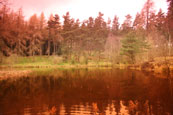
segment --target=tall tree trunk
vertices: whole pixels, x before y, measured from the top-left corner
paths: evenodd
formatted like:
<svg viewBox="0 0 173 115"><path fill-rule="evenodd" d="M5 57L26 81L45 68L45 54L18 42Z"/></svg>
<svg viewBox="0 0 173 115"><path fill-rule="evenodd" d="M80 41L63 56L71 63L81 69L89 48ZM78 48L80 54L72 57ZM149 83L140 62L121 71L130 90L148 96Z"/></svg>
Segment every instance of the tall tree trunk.
<svg viewBox="0 0 173 115"><path fill-rule="evenodd" d="M53 44L54 46L54 55L56 55L56 45L55 40Z"/></svg>
<svg viewBox="0 0 173 115"><path fill-rule="evenodd" d="M20 40L18 38L18 44L17 48L18 46L17 51L17 55L21 54L20 53Z"/></svg>
<svg viewBox="0 0 173 115"><path fill-rule="evenodd" d="M29 56L32 56L32 42L33 41L29 40L30 41L29 52Z"/></svg>
<svg viewBox="0 0 173 115"><path fill-rule="evenodd" d="M48 56L50 56L50 41L48 39L48 47L47 52L48 50Z"/></svg>
<svg viewBox="0 0 173 115"><path fill-rule="evenodd" d="M48 47L47 52L48 50L48 56L50 56L50 45L51 33L51 29L49 27L49 36L48 43Z"/></svg>
<svg viewBox="0 0 173 115"><path fill-rule="evenodd" d="M40 43L40 52L39 53L41 57L42 54L42 45Z"/></svg>
<svg viewBox="0 0 173 115"><path fill-rule="evenodd" d="M169 31L169 35L168 44L168 56L171 56L171 35Z"/></svg>

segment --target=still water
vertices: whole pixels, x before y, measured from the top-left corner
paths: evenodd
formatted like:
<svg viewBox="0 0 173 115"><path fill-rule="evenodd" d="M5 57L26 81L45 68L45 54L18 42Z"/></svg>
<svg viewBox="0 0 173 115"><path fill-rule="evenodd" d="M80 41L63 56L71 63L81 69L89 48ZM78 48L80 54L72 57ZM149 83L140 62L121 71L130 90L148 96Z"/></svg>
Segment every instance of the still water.
<svg viewBox="0 0 173 115"><path fill-rule="evenodd" d="M172 82L173 80L164 78L160 78L156 76L149 73L145 73L137 71L128 70L110 69L70 69L66 70L54 70L46 72L38 71L40 72L35 72L24 77L13 78L5 79L0 81L0 115L91 115L156 115L169 115L173 114L173 93L172 95L173 87Z"/></svg>

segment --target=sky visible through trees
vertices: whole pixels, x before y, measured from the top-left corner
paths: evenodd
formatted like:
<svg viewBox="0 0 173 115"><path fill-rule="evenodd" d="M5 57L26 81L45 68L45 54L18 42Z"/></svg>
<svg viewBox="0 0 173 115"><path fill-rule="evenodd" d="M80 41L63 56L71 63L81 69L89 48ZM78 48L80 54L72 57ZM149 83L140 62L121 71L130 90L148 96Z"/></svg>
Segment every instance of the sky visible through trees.
<svg viewBox="0 0 173 115"><path fill-rule="evenodd" d="M112 21L113 20L115 13L119 18L119 22L122 23L125 18L126 14L130 14L133 18L134 19L137 12L140 12L144 4L147 0L129 0L131 1L123 0L89 0L85 1L77 0L36 0L38 1L32 0L9 0L10 6L10 7L16 11L20 8L24 9L23 10L23 13L25 17L25 19L27 19L35 13L40 16L41 12L44 12L46 19L48 19L51 13L56 14L56 13L61 17L61 21L63 21L62 17L65 13L69 11L72 17L76 19L79 18L81 22L91 16L95 18L97 17L98 12L101 12L105 15L103 16L106 21L109 17ZM156 11L159 11L160 7L165 13L167 10L167 4L166 0L152 0L155 2L154 6Z"/></svg>

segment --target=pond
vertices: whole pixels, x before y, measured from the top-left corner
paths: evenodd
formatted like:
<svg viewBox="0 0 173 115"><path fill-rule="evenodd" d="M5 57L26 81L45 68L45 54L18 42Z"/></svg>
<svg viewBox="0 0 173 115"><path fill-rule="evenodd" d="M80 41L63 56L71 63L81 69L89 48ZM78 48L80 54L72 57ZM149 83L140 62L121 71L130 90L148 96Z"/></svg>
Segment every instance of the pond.
<svg viewBox="0 0 173 115"><path fill-rule="evenodd" d="M132 70L108 69L55 69L47 72L42 71L34 72L23 77L11 78L5 79L0 80L0 115L91 115L89 114L98 115L142 115L146 114L159 115L168 115L173 114L173 93L172 95L173 87L171 79L161 78L156 75L151 74Z"/></svg>

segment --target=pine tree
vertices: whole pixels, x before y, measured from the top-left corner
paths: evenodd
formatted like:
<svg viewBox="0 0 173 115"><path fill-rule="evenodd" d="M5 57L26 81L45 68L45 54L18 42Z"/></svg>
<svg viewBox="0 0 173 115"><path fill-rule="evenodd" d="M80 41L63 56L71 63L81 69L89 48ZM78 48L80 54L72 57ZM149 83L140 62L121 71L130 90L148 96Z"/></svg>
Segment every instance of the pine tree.
<svg viewBox="0 0 173 115"><path fill-rule="evenodd" d="M173 0L167 0L168 4L167 20L168 26L167 29L168 27L169 37L169 41L172 42L173 40Z"/></svg>
<svg viewBox="0 0 173 115"><path fill-rule="evenodd" d="M14 24L15 28L14 29L16 36L15 34L16 39L15 37L16 43L16 53L19 55L24 55L22 56L26 55L27 46L26 45L26 41L25 37L26 39L25 35L26 37L24 23L24 18L23 14L22 9L19 9L17 13L17 16L14 22L15 22L15 26Z"/></svg>
<svg viewBox="0 0 173 115"><path fill-rule="evenodd" d="M53 46L53 53L55 56L58 52L57 53L60 43L62 38L60 34L61 31L60 18L58 14L55 14L55 16L51 18L50 19L48 22L49 36L49 41L47 42L52 42ZM49 47L51 47L50 45Z"/></svg>
<svg viewBox="0 0 173 115"><path fill-rule="evenodd" d="M46 24L46 22L45 17L43 12L42 12L39 18L39 29L41 30L45 28Z"/></svg>
<svg viewBox="0 0 173 115"><path fill-rule="evenodd" d="M10 27L14 25L11 24L12 22L9 15L9 8L5 5L2 3L2 7L0 7L0 17L1 15L0 20L0 38L2 42L3 40L3 46L1 46L1 49L4 55L9 56L10 56L11 48L11 47L14 43L14 40L12 40L13 37L10 33Z"/></svg>
<svg viewBox="0 0 173 115"><path fill-rule="evenodd" d="M64 20L63 28L62 35L64 39L64 45L63 43L64 47L63 50L64 48L64 53L66 53L70 55L70 57L71 57L73 45L74 40L74 36L73 33L74 35L73 27L74 23L74 19L71 19L70 16L69 12L67 12L66 15L63 16Z"/></svg>
<svg viewBox="0 0 173 115"><path fill-rule="evenodd" d="M135 32L137 37L144 40L146 36L144 35L146 35L145 32L146 34L145 27L145 20L144 22L145 19L143 14L141 14L137 13L135 19L133 23L133 29Z"/></svg>
<svg viewBox="0 0 173 115"><path fill-rule="evenodd" d="M39 19L35 13L29 20L29 35L30 33L29 37L30 35L29 44L29 51L31 56L37 55L40 54L41 56L42 52L42 44L43 46L42 39L43 39L42 35L40 31L40 26L39 21L40 23Z"/></svg>
<svg viewBox="0 0 173 115"><path fill-rule="evenodd" d="M121 27L123 34L130 32L132 28L132 16L128 14L127 16L126 14L126 18L121 26Z"/></svg>
<svg viewBox="0 0 173 115"><path fill-rule="evenodd" d="M95 46L94 50L95 48L95 51L99 51L99 52L104 49L104 44L105 46L106 39L108 35L107 27L106 23L103 18L104 14L103 15L100 11L99 13L95 20L94 25L94 33L95 31L93 38L94 36L93 41Z"/></svg>
<svg viewBox="0 0 173 115"><path fill-rule="evenodd" d="M119 18L115 15L113 20L112 29L113 34L116 35L118 33L119 29L119 25L120 25L118 21Z"/></svg>
<svg viewBox="0 0 173 115"><path fill-rule="evenodd" d="M173 31L172 27L173 29L173 1L171 0L167 0L168 4L168 9L167 16L169 25L169 29L172 30L171 33Z"/></svg>
<svg viewBox="0 0 173 115"><path fill-rule="evenodd" d="M140 39L136 38L136 35L133 33L129 33L131 34L128 34L125 38L121 40L122 46L120 50L120 54L123 55L127 56L130 60L130 61L133 65L135 62L135 58L138 53L142 53L146 51L149 47L148 43Z"/></svg>
<svg viewBox="0 0 173 115"><path fill-rule="evenodd" d="M94 18L93 17L89 17L87 21L82 24L81 28L83 31L83 33L85 37L83 40L83 45L85 50L87 50L89 55L90 55L91 50L93 50L95 45L93 44L95 44L94 39L95 30L94 26L95 26Z"/></svg>
<svg viewBox="0 0 173 115"><path fill-rule="evenodd" d="M144 5L143 9L142 9L141 13L144 14L145 18L145 25L147 33L148 35L149 29L149 24L151 17L155 11L154 10L154 2L151 0L147 0L147 1Z"/></svg>
<svg viewBox="0 0 173 115"><path fill-rule="evenodd" d="M133 23L133 29L137 30L140 29L144 29L145 25L145 21L143 20L145 20L143 15L138 13L137 12L135 19Z"/></svg>

